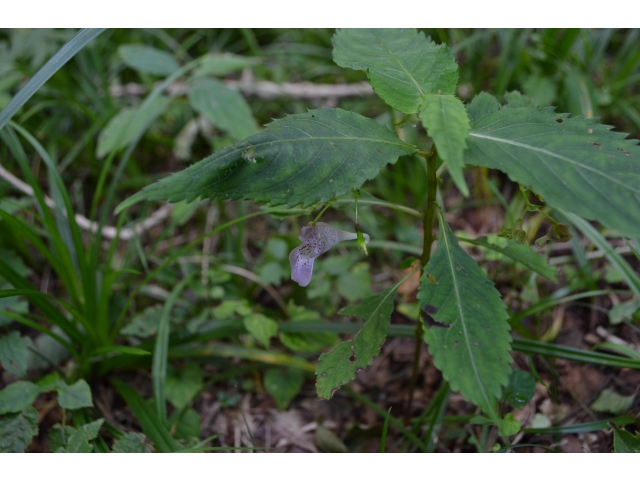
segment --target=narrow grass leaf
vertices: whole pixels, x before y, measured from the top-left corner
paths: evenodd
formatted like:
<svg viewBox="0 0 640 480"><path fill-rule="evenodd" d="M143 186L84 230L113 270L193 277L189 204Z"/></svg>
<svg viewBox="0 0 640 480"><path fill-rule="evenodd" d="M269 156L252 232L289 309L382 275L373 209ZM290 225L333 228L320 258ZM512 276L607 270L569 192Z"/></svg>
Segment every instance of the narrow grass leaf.
<svg viewBox="0 0 640 480"><path fill-rule="evenodd" d="M424 274L421 279L418 296L420 308L425 312L426 323L424 337L434 358L434 362L454 391L459 391L468 400L482 407L488 415L494 410L495 400L501 396L503 386L507 384L511 368L509 324L507 311L498 291L473 259L462 250L440 211L437 211L440 221L438 246L424 269Z"/></svg>
<svg viewBox="0 0 640 480"><path fill-rule="evenodd" d="M383 425L380 443L380 453L385 453L386 448L386 444L388 425L391 411L391 407L390 407L385 418L384 424Z"/></svg>
<svg viewBox="0 0 640 480"><path fill-rule="evenodd" d="M219 152L184 170L147 187L118 206L116 213L141 200L193 201L197 198L252 199L259 203L268 202L274 205L310 205L320 201L327 201L362 185L364 181L375 177L384 165L395 162L399 156L413 154L416 148L399 140L395 134L376 122L355 113L336 108L312 110L307 113L291 115L273 122L262 132Z"/></svg>
<svg viewBox="0 0 640 480"><path fill-rule="evenodd" d="M613 418L578 424L560 426L543 428L525 428L522 430L526 433L545 435L545 434L556 435L565 435L592 432L605 429L610 428L610 422L618 426L622 426L630 424L634 422L634 417L630 415L626 415Z"/></svg>
<svg viewBox="0 0 640 480"><path fill-rule="evenodd" d="M498 238L490 240L486 237L481 237L474 239L462 238L458 237L459 241L476 245L496 251L524 265L543 276L554 282L557 282L557 268L548 264L545 258L540 255L529 246L519 244L513 240L505 238Z"/></svg>
<svg viewBox="0 0 640 480"><path fill-rule="evenodd" d="M452 95L426 94L420 108L419 116L429 135L434 141L438 155L446 165L454 182L464 196L468 196L469 192L464 178L463 171L465 164L463 157L463 151L466 147L470 126L469 119L463 103L456 97Z"/></svg>
<svg viewBox="0 0 640 480"><path fill-rule="evenodd" d="M159 419L155 411L147 405L142 397L134 390L125 383L114 378L111 382L132 410L137 419L140 423L145 434L154 444L159 452L166 453L176 452L182 449L180 445L170 434L165 426L164 422Z"/></svg>
<svg viewBox="0 0 640 480"><path fill-rule="evenodd" d="M631 266L599 232L588 222L574 214L562 212L573 225L585 235L605 256L622 277L638 299L640 297L640 276ZM637 163L640 170L640 157ZM628 208L633 208L630 204Z"/></svg>
<svg viewBox="0 0 640 480"><path fill-rule="evenodd" d="M63 66L79 51L83 48L92 40L106 29L81 29L73 38L66 43L62 47L26 84L9 102L0 113L0 129L2 129L5 125L13 116L46 81Z"/></svg>
<svg viewBox="0 0 640 480"><path fill-rule="evenodd" d="M409 114L418 112L423 96L428 93L451 95L455 93L458 77L458 67L455 58L446 45L437 45L422 33L412 29L342 29L337 31L332 40L334 45L333 56L335 62L343 67L366 71L373 88L382 99L395 109Z"/></svg>

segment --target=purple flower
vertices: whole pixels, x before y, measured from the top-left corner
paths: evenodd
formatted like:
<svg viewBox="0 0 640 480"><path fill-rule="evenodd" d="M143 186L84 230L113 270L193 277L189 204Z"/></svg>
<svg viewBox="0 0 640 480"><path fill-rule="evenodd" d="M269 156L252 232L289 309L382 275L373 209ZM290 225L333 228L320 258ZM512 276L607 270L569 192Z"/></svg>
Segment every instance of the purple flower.
<svg viewBox="0 0 640 480"><path fill-rule="evenodd" d="M352 240L357 239L357 234L337 229L325 223L318 222L314 225L309 224L303 228L299 237L303 244L295 248L290 254L289 258L292 271L291 278L303 287L307 286L311 280L315 258L328 250L343 240ZM370 239L369 235L364 234L365 243L368 243Z"/></svg>

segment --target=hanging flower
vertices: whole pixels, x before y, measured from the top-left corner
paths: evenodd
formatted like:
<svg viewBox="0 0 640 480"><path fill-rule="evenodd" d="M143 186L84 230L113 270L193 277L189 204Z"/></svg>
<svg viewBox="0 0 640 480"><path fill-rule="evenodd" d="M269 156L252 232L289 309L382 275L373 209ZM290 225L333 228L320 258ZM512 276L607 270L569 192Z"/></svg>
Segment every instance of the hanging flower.
<svg viewBox="0 0 640 480"><path fill-rule="evenodd" d="M292 271L291 278L303 287L307 286L311 280L315 258L331 248L341 241L359 239L357 234L337 229L325 223L318 222L314 225L309 224L303 228L299 237L303 244L295 248L290 254L289 258ZM370 239L369 235L363 234L365 243L368 243Z"/></svg>

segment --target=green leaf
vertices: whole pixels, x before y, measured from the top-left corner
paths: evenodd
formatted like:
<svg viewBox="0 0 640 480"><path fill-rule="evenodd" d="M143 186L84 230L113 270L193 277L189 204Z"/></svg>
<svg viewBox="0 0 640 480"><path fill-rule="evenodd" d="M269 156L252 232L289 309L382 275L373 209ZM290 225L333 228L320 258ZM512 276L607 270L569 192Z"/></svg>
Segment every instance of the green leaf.
<svg viewBox="0 0 640 480"><path fill-rule="evenodd" d="M268 349L270 339L278 334L278 323L261 314L251 314L251 315L243 319L243 323L248 332L264 346Z"/></svg>
<svg viewBox="0 0 640 480"><path fill-rule="evenodd" d="M159 96L150 102L145 104L140 107L128 108L123 109L113 117L99 135L96 156L100 158L115 150L118 150L127 146L138 137L142 130L147 128L155 119L163 113L170 102L172 98L165 96Z"/></svg>
<svg viewBox="0 0 640 480"><path fill-rule="evenodd" d="M76 431L76 429L70 426L65 426L64 428L59 424L55 424L49 431L49 448L52 453L58 450L64 450L66 447L69 439Z"/></svg>
<svg viewBox="0 0 640 480"><path fill-rule="evenodd" d="M192 408L187 408L180 418L176 426L175 434L176 438L186 440L192 438L198 438L200 434L201 422L199 414ZM169 422L173 424L177 418L177 414L181 412L175 411Z"/></svg>
<svg viewBox="0 0 640 480"><path fill-rule="evenodd" d="M93 451L93 447L89 442L97 437L100 429L105 420L103 419L98 419L96 421L83 425L72 432L67 441L66 446L56 449L54 453L90 453ZM67 433L66 428L64 433Z"/></svg>
<svg viewBox="0 0 640 480"><path fill-rule="evenodd" d="M229 89L223 82L216 79L207 78L198 81L189 89L189 100L192 107L201 114L215 126L229 133L234 139L239 140L257 133L259 129L252 115L251 110L243 96L236 90Z"/></svg>
<svg viewBox="0 0 640 480"><path fill-rule="evenodd" d="M81 408L93 406L91 391L89 386L85 380L80 379L72 385L68 385L63 381L59 381L55 388L58 394L58 404L63 408L74 410Z"/></svg>
<svg viewBox="0 0 640 480"><path fill-rule="evenodd" d="M340 66L359 70L365 70L376 93L395 109L409 114L418 112L423 96L428 93L451 95L455 92L458 78L458 68L455 58L446 45L437 45L422 33L412 29L342 29L337 31L333 38L334 49L333 54L334 61Z"/></svg>
<svg viewBox="0 0 640 480"><path fill-rule="evenodd" d="M608 315L610 323L614 325L618 324L626 320L631 320L633 316L640 308L640 299L635 298L625 302L624 302L614 306L609 310Z"/></svg>
<svg viewBox="0 0 640 480"><path fill-rule="evenodd" d="M179 64L171 54L145 45L135 45L122 45L117 49L124 63L128 66L140 72L163 76L167 76L175 72L179 68Z"/></svg>
<svg viewBox="0 0 640 480"><path fill-rule="evenodd" d="M615 425L614 426L614 453L640 453L640 433L633 435L625 430Z"/></svg>
<svg viewBox="0 0 640 480"><path fill-rule="evenodd" d="M279 410L285 410L289 404L299 392L302 387L304 380L304 374L300 369L292 368L283 367L279 368L271 368L266 371L264 378L264 384L265 388L274 399Z"/></svg>
<svg viewBox="0 0 640 480"><path fill-rule="evenodd" d="M223 54L217 54L201 57L200 62L200 66L193 71L193 76L213 75L220 76L252 66L260 62L260 59L256 58L241 56L228 53Z"/></svg>
<svg viewBox="0 0 640 480"><path fill-rule="evenodd" d="M350 271L339 276L336 285L338 291L348 302L355 302L372 295L370 267L368 263L357 263Z"/></svg>
<svg viewBox="0 0 640 480"><path fill-rule="evenodd" d="M273 122L262 132L223 150L184 170L147 187L118 206L117 212L141 200L193 201L197 198L252 199L258 202L269 202L274 205L310 205L320 201L327 201L362 185L365 180L374 178L386 163L395 163L398 157L415 153L416 148L399 140L395 134L375 121L354 113L337 108L312 110L307 113L292 115Z"/></svg>
<svg viewBox="0 0 640 480"><path fill-rule="evenodd" d="M38 411L34 408L29 406L19 412L0 417L0 453L21 453L30 444L33 437L38 434Z"/></svg>
<svg viewBox="0 0 640 480"><path fill-rule="evenodd" d="M145 308L142 312L133 317L130 323L124 327L121 331L124 335L131 336L136 336L142 338L147 338L156 334L158 326L160 313L161 313L162 308L161 304Z"/></svg>
<svg viewBox="0 0 640 480"><path fill-rule="evenodd" d="M5 370L21 377L26 376L27 366L26 362L29 351L29 347L33 345L30 337L22 337L19 332L14 331L0 338L0 361Z"/></svg>
<svg viewBox="0 0 640 480"><path fill-rule="evenodd" d="M591 406L592 409L598 412L607 412L616 415L621 415L627 412L633 405L635 394L628 396L623 396L608 388L603 390Z"/></svg>
<svg viewBox="0 0 640 480"><path fill-rule="evenodd" d="M378 294L365 299L360 305L347 307L340 312L343 315L356 315L365 319L365 323L352 340L342 342L335 347L331 351L320 356L316 370L317 381L316 386L317 393L320 398L330 399L339 388L355 378L356 374L371 365L374 357L378 355L385 339L394 305L393 301L400 282L394 286Z"/></svg>
<svg viewBox="0 0 640 480"><path fill-rule="evenodd" d="M504 436L508 436L513 435L519 432L521 428L521 426L519 422L512 413L507 413L504 418L501 422L499 426L499 431L500 435Z"/></svg>
<svg viewBox="0 0 640 480"><path fill-rule="evenodd" d="M464 105L459 99L452 95L442 95L426 94L421 106L419 116L436 146L438 155L446 165L456 185L466 197L469 193L462 170L464 166L463 151L466 147L466 142L470 128L469 119Z"/></svg>
<svg viewBox="0 0 640 480"><path fill-rule="evenodd" d="M501 106L497 99L491 95L485 92L481 92L473 98L471 102L466 106L467 112L470 122L474 122L485 116L498 112L500 110Z"/></svg>
<svg viewBox="0 0 640 480"><path fill-rule="evenodd" d="M144 434L133 432L128 432L121 438L115 441L112 449L114 453L151 453L151 447L145 443L147 439Z"/></svg>
<svg viewBox="0 0 640 480"><path fill-rule="evenodd" d="M312 323L321 321L320 315L317 311L307 309L290 302L288 306L290 313L290 322L279 324L279 328L282 332L280 335L281 342L288 348L294 351L309 352L314 352L335 345L339 341L339 337L334 333L329 332L311 333L299 332L291 333L285 330L288 326L305 323Z"/></svg>
<svg viewBox="0 0 640 480"><path fill-rule="evenodd" d="M580 117L568 118L567 114L556 114L553 108L524 107L516 108L503 108L497 112L486 115L473 123L468 142L469 148L464 152L465 163L503 170L514 181L532 187L537 194L541 194L549 205L575 213L589 219L596 220L624 235L640 235L640 223L636 220L640 204L640 149L637 145L637 140L624 140L626 134L610 131L610 127L596 123L594 119L585 119Z"/></svg>
<svg viewBox="0 0 640 480"><path fill-rule="evenodd" d="M173 373L167 376L165 386L167 399L178 409L185 407L195 396L201 389L203 385L202 371L199 365L195 363L187 363L182 370Z"/></svg>
<svg viewBox="0 0 640 480"><path fill-rule="evenodd" d="M8 413L14 413L22 411L26 407L32 404L41 391L40 387L28 381L19 381L6 386L4 389L0 390L0 415Z"/></svg>
<svg viewBox="0 0 640 480"><path fill-rule="evenodd" d="M531 400L535 393L536 382L535 377L528 372L521 370L513 370L510 375L508 384L506 388L503 397L512 407L519 409L523 408L525 404Z"/></svg>
<svg viewBox="0 0 640 480"><path fill-rule="evenodd" d="M438 211L440 221L438 246L424 269L424 274L421 279L418 296L420 308L426 313L426 321L430 317L437 322L431 325L427 322L424 337L434 358L434 363L454 390L461 392L466 399L482 407L488 415L494 408L494 402L501 394L502 386L507 384L511 369L509 324L506 308L492 282L488 280L479 266L461 248L439 210ZM435 278L436 284L429 279L428 274Z"/></svg>
<svg viewBox="0 0 640 480"><path fill-rule="evenodd" d="M484 247L499 252L524 265L554 282L557 282L557 268L547 264L546 259L540 255L529 246L519 244L513 240L505 238L497 238L490 240L486 237L480 237L476 239L461 238L458 240L468 243Z"/></svg>

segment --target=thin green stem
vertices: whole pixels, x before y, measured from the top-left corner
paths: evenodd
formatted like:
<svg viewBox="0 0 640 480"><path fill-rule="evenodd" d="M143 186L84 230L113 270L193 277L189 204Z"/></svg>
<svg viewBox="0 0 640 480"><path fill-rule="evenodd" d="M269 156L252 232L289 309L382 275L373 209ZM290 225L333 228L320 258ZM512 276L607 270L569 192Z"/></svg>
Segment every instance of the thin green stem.
<svg viewBox="0 0 640 480"><path fill-rule="evenodd" d="M311 223L311 225L315 225L324 213L332 204L336 202L337 199L332 199L331 201L327 202L323 209L320 212Z"/></svg>
<svg viewBox="0 0 640 480"><path fill-rule="evenodd" d="M421 259L420 277L422 278L425 266L430 260L432 244L435 238L433 234L433 222L437 206L436 200L437 186L437 159L434 145L430 156L426 156L427 166L427 207L423 219L423 230L424 234L423 249ZM416 343L413 362L412 375L410 385L409 396L405 413L405 424L409 424L411 416L411 410L417 379L419 367L419 361L422 344L422 339L423 333L422 322L418 321L415 332Z"/></svg>

